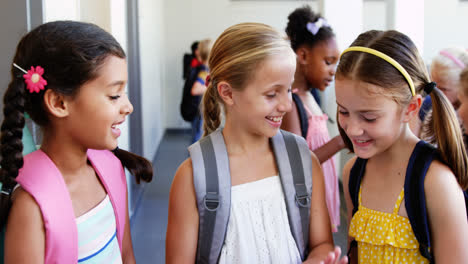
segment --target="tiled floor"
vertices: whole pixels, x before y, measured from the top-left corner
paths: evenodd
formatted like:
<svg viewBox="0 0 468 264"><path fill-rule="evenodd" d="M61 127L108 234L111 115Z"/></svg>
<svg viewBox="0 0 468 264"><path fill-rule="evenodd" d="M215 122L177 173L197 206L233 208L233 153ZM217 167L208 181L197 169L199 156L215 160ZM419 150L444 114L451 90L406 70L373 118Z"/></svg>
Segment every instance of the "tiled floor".
<svg viewBox="0 0 468 264"><path fill-rule="evenodd" d="M137 263L142 264L161 264L165 262L165 238L167 223L168 197L171 183L175 172L180 163L188 157L187 147L190 143L190 136L188 133L170 132L165 134L159 148L153 163L154 169L154 178L152 182L146 185L140 202L131 221L132 236L134 251ZM345 211L342 210L342 226L339 228L339 232L334 235L335 243L343 248L346 243L345 226Z"/></svg>

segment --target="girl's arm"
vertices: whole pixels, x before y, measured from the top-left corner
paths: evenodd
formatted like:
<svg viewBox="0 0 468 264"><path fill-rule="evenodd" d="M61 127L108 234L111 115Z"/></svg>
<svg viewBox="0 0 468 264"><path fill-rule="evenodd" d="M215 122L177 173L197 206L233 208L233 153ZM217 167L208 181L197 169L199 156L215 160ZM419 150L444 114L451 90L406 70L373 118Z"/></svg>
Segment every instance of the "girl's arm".
<svg viewBox="0 0 468 264"><path fill-rule="evenodd" d="M130 229L130 225L128 209L128 193L127 191L126 198L126 221L125 226L124 235L122 243L122 259L124 264L135 264L136 262L133 249L131 235Z"/></svg>
<svg viewBox="0 0 468 264"><path fill-rule="evenodd" d="M295 103L292 99L292 109L291 111L286 113L283 117L281 125L281 129L288 131L302 137L302 134L300 125L299 114Z"/></svg>
<svg viewBox="0 0 468 264"><path fill-rule="evenodd" d="M320 147L312 151L314 152L321 164L329 159L339 151L346 147L345 146L345 145L341 135L337 135L328 142Z"/></svg>
<svg viewBox="0 0 468 264"><path fill-rule="evenodd" d="M435 258L435 263L468 263L468 251L465 249L468 244L468 227L467 216L463 192L450 169L438 161L433 161L429 169L424 184L425 190L426 204L428 211L429 220L433 253Z"/></svg>
<svg viewBox="0 0 468 264"><path fill-rule="evenodd" d="M312 193L310 219L309 241L310 251L308 258L304 263L320 263L322 260L324 264L333 263L347 263L347 258L345 257L340 259L340 253L339 249L334 249L333 237L332 237L328 211L325 198L324 180L319 161L312 152L312 163L313 167L312 178L313 182L312 187Z"/></svg>
<svg viewBox="0 0 468 264"><path fill-rule="evenodd" d="M345 165L343 169L343 185L344 195L346 203L347 215L347 228L348 226L347 234L349 234L349 227L352 217L353 206L348 186L349 186L349 177L351 169L355 162L357 157L355 156L349 160ZM358 263L357 252L356 248L351 252L349 262L352 263ZM350 248L350 244L353 239L353 238L348 235L348 243L347 248L349 249Z"/></svg>
<svg viewBox="0 0 468 264"><path fill-rule="evenodd" d="M193 96L205 94L203 93L206 91L207 87L203 84L198 81L195 81L192 87L191 92L191 93Z"/></svg>
<svg viewBox="0 0 468 264"><path fill-rule="evenodd" d="M12 207L8 219L5 236L5 264L40 263L44 263L45 255L45 233L41 211L34 198L21 188L18 188L14 193Z"/></svg>
<svg viewBox="0 0 468 264"><path fill-rule="evenodd" d="M166 238L166 264L191 263L195 263L198 238L198 231L199 219L194 186L193 181L192 167L191 160L188 159L181 164L176 173L171 187L169 199L169 207L168 224Z"/></svg>

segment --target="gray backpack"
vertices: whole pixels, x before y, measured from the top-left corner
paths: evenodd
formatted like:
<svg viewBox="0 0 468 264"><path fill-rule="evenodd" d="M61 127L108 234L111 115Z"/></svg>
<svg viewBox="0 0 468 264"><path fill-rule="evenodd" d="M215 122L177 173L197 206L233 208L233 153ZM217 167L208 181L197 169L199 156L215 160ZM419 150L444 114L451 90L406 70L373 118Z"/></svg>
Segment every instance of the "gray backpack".
<svg viewBox="0 0 468 264"><path fill-rule="evenodd" d="M199 215L199 227L196 263L217 263L219 259L226 233L230 214L231 182L228 156L221 128L214 132L189 147L190 156L192 160L194 184ZM310 204L312 189L312 165L310 151L307 144L303 138L285 131L279 130L277 134L269 140L272 144L285 198L290 228L302 259L305 260L308 254L309 230Z"/></svg>

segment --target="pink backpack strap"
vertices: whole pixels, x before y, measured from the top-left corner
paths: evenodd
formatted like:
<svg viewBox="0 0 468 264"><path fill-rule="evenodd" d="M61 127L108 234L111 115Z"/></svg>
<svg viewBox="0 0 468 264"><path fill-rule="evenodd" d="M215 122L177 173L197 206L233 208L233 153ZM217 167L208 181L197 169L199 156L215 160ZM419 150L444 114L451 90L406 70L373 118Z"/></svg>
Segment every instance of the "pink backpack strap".
<svg viewBox="0 0 468 264"><path fill-rule="evenodd" d="M75 223L75 217L70 196L62 175L51 159L40 149L29 154L24 157L24 165L16 179L19 184L33 197L40 208L44 224L46 241L45 246L45 263L76 263L78 259L78 244L77 227Z"/></svg>
<svg viewBox="0 0 468 264"><path fill-rule="evenodd" d="M35 200L41 211L45 229L46 235L45 263L77 263L78 259L78 237L75 217L70 196L62 175L51 159L42 150L38 150L29 154L24 157L24 166L20 171L16 180ZM121 163L119 159L109 151L105 150L88 150L88 158L104 186L112 204L116 218L117 233L117 237L119 245L122 251L122 243L126 220L126 212L127 208L126 195L126 177Z"/></svg>
<svg viewBox="0 0 468 264"><path fill-rule="evenodd" d="M122 249L122 243L126 220L127 201L126 198L127 187L126 182L126 176L122 165L120 161L111 151L105 150L96 150L88 149L88 158L98 175L108 194L113 207L116 218L117 237L121 251Z"/></svg>

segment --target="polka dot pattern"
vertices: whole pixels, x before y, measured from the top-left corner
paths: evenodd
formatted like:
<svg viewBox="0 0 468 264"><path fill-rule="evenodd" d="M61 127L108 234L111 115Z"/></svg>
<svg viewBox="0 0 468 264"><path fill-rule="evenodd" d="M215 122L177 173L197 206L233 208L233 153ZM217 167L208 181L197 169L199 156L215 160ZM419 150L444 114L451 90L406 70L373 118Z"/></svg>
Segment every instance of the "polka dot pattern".
<svg viewBox="0 0 468 264"><path fill-rule="evenodd" d="M358 244L358 255L359 263L369 264L410 263L424 264L430 262L419 254L419 244L412 229L408 218L398 215L399 208L404 197L404 190L402 190L395 204L393 213L382 212L370 209L362 206L361 189L359 192L359 206L358 210L351 220L349 231L349 235L355 238Z"/></svg>

